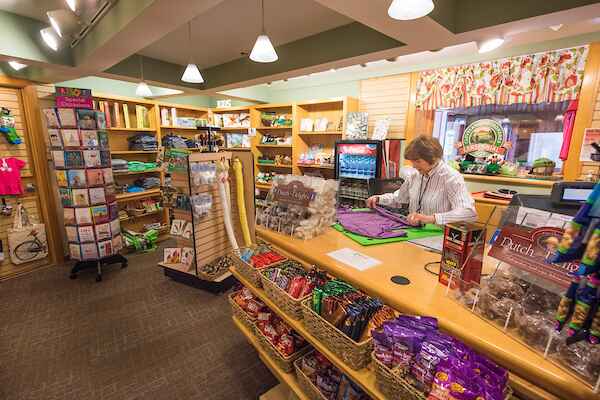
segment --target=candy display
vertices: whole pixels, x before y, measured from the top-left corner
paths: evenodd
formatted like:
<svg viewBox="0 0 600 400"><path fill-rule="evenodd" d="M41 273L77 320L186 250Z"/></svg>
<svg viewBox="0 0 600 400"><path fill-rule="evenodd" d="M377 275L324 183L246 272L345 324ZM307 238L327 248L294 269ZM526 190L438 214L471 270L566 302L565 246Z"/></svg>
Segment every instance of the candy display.
<svg viewBox="0 0 600 400"><path fill-rule="evenodd" d="M274 264L282 261L287 259L281 255L265 245L261 245L254 248L246 248L240 249L240 258L245 262L253 267L257 269L261 269Z"/></svg>
<svg viewBox="0 0 600 400"><path fill-rule="evenodd" d="M284 262L271 269L265 271L265 276L288 294L295 299L299 299L309 295L317 285L322 285L327 281L327 276L323 273L315 269L308 272L296 261L289 260Z"/></svg>
<svg viewBox="0 0 600 400"><path fill-rule="evenodd" d="M306 376L320 393L324 397L329 400L367 400L369 398L360 387L353 382L330 362L327 358L315 350L301 359L298 366L302 374Z"/></svg>
<svg viewBox="0 0 600 400"><path fill-rule="evenodd" d="M394 319L383 322L382 327L372 331L374 343L374 355L377 360L403 377L415 387L429 395L428 399L433 400L458 399L475 399L504 400L507 390L508 372L485 357L475 352L463 343L456 339L439 331L436 318L401 315Z"/></svg>
<svg viewBox="0 0 600 400"><path fill-rule="evenodd" d="M268 309L264 303L260 299L256 298L252 292L246 287L241 287L243 288L232 297L236 304L240 306L241 309L245 311L247 315L250 319L255 320L258 318L259 313L267 311Z"/></svg>
<svg viewBox="0 0 600 400"><path fill-rule="evenodd" d="M306 341L282 320L268 309L257 312L257 318L256 327L268 340L282 356L289 357L307 345Z"/></svg>

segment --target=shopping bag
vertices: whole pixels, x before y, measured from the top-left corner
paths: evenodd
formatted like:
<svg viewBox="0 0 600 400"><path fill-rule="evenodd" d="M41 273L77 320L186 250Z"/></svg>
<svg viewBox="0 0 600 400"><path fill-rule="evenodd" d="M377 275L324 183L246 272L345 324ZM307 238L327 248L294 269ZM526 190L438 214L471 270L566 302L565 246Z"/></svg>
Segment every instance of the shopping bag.
<svg viewBox="0 0 600 400"><path fill-rule="evenodd" d="M12 228L8 228L8 245L10 258L13 264L21 264L45 258L48 256L48 249L45 229L45 225L40 223L34 224L30 222L27 212L22 204L18 204L14 216Z"/></svg>

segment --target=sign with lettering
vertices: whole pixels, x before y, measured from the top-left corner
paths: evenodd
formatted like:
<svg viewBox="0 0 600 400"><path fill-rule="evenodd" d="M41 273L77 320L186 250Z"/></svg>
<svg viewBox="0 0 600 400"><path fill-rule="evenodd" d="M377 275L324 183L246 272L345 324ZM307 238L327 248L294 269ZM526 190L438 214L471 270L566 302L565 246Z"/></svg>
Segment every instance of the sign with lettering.
<svg viewBox="0 0 600 400"><path fill-rule="evenodd" d="M55 96L56 106L60 108L82 108L93 109L93 99L91 90L87 89L61 87L57 86L55 89Z"/></svg>
<svg viewBox="0 0 600 400"><path fill-rule="evenodd" d="M571 280L568 274L576 271L578 267L578 260L569 263L553 264L547 263L546 259L554 253L562 237L564 230L557 227L548 227L530 228L513 224L508 224L502 229L490 250L488 255L523 270L566 287L570 284Z"/></svg>
<svg viewBox="0 0 600 400"><path fill-rule="evenodd" d="M504 131L501 124L497 121L492 119L482 119L474 122L465 129L462 139L462 143L459 144L459 150L460 154L468 154L476 158L487 157L492 154L504 154L506 151L504 137Z"/></svg>
<svg viewBox="0 0 600 400"><path fill-rule="evenodd" d="M293 181L288 184L277 185L273 187L274 201L308 207L309 203L314 200L316 196L316 192L311 188L304 186L302 182L298 181Z"/></svg>

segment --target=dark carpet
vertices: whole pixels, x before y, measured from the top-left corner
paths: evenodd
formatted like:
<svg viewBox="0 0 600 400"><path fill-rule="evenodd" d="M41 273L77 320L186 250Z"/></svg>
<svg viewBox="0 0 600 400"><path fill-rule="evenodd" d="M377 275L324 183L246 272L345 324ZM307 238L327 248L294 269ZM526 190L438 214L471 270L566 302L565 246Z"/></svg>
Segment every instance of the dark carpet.
<svg viewBox="0 0 600 400"><path fill-rule="evenodd" d="M254 399L278 383L231 321L231 311L225 295L215 295L172 281L155 265L163 251L149 254L129 256L129 267L122 270L116 265L106 268L103 282L95 283L95 273L90 270L81 272L76 280L68 279L69 267L63 266L39 271L24 277L0 283L0 399L86 400L91 399L115 400L136 399Z"/></svg>

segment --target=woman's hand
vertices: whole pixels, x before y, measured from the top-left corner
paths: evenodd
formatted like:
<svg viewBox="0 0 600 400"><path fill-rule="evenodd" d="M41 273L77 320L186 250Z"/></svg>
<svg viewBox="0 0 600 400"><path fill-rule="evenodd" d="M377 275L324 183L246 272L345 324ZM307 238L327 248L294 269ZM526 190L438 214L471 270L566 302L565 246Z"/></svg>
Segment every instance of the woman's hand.
<svg viewBox="0 0 600 400"><path fill-rule="evenodd" d="M435 217L417 213L412 213L408 215L407 219L408 223L414 226L420 225L423 224L434 224L435 222Z"/></svg>
<svg viewBox="0 0 600 400"><path fill-rule="evenodd" d="M379 202L379 196L375 195L370 197L366 200L366 203L367 207L371 208L375 208Z"/></svg>

